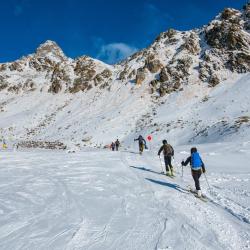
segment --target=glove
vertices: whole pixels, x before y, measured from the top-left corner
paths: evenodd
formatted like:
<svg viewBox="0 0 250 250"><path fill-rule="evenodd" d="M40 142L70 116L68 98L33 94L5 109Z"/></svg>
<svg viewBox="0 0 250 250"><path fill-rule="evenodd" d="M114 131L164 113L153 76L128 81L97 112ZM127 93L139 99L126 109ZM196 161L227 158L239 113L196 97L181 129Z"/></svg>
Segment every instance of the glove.
<svg viewBox="0 0 250 250"><path fill-rule="evenodd" d="M184 161L183 162L182 160L181 165L184 166Z"/></svg>
<svg viewBox="0 0 250 250"><path fill-rule="evenodd" d="M206 172L205 167L202 167L202 173L205 173Z"/></svg>
<svg viewBox="0 0 250 250"><path fill-rule="evenodd" d="M159 152L158 155L159 156L160 156Z"/></svg>

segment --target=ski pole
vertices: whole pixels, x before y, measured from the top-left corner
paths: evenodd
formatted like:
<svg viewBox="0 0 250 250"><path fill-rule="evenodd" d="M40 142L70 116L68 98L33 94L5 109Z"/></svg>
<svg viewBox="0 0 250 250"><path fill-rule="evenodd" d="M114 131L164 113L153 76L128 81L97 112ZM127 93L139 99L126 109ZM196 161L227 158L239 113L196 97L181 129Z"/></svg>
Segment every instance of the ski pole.
<svg viewBox="0 0 250 250"><path fill-rule="evenodd" d="M181 176L183 179L183 165L181 163L182 168L182 172ZM183 159L182 162L184 161Z"/></svg>
<svg viewBox="0 0 250 250"><path fill-rule="evenodd" d="M205 179L207 183L210 193L211 192L211 188L209 184L205 173L204 172Z"/></svg>
<svg viewBox="0 0 250 250"><path fill-rule="evenodd" d="M160 165L161 164L162 171L164 174L164 172L161 159L159 154Z"/></svg>

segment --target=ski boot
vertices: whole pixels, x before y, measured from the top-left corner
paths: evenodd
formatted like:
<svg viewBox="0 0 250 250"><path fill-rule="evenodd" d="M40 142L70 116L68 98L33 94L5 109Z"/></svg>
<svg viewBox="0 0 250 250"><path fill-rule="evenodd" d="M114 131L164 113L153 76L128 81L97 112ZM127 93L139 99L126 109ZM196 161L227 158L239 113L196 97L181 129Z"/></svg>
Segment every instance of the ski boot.
<svg viewBox="0 0 250 250"><path fill-rule="evenodd" d="M170 174L173 178L174 176L174 172L172 167L170 170Z"/></svg>
<svg viewBox="0 0 250 250"><path fill-rule="evenodd" d="M172 177L171 171L167 171L166 174L166 176L171 177Z"/></svg>
<svg viewBox="0 0 250 250"><path fill-rule="evenodd" d="M201 198L202 196L201 190L197 190L197 197Z"/></svg>

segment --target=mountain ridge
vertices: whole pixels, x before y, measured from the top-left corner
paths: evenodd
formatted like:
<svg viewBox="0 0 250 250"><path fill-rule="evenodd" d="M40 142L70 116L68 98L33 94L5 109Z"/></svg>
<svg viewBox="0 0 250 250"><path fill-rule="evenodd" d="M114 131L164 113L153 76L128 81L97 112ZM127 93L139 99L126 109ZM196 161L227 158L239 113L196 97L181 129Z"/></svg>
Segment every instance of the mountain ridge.
<svg viewBox="0 0 250 250"><path fill-rule="evenodd" d="M162 96L169 92L180 89L181 85L189 80L187 75L195 75L189 71L196 67L200 78L195 81L207 82L212 86L216 85L221 81L226 80L227 71L240 73L249 72L250 68L249 29L250 25L249 16L250 10L249 3L242 12L234 9L227 8L208 24L199 29L182 32L171 29L161 33L149 47L137 52L119 63L113 65L109 65L105 63L87 56L81 56L75 59L66 57L60 47L54 42L49 40L42 44L37 48L36 52L13 62L13 63L0 64L1 80L0 85L0 89L6 88L12 82L4 78L4 72L7 78L11 78L5 70L22 72L28 67L39 72L46 72L45 81L50 83L50 86L46 89L50 92L57 93L63 90L67 92L73 92L84 91L100 84L103 87L107 87L109 82L120 81L124 82L133 81L140 85L143 81L149 83L152 92L157 92ZM16 92L21 87L16 85L8 90ZM20 77L20 85L24 85L25 77ZM152 82L147 82L146 77L152 77ZM222 75L218 75L216 71L221 71Z"/></svg>
<svg viewBox="0 0 250 250"><path fill-rule="evenodd" d="M221 102L216 102L221 111L216 117L206 121L206 117L192 111L189 105L184 105L180 99L188 97L187 104L194 103L198 110L200 105L207 110L206 102L210 104L210 94L220 89L221 93L226 93L225 88L229 87L234 78L235 84L243 85L248 89L240 79L249 79L244 76L250 72L250 36L249 32L250 4L242 11L231 9L226 9L207 25L199 29L183 32L171 29L160 34L149 47L138 52L119 63L114 65L109 65L87 56L79 57L75 59L67 58L55 42L49 41L39 46L36 52L12 63L0 64L0 94L2 102L0 104L1 115L0 132L5 137L9 137L25 144L28 140L31 145L41 145L37 141L59 141L67 145L79 145L76 147L105 145L110 142L112 137L120 137L125 143L134 134L141 133L146 134L151 132L161 136L163 132L172 138L183 135L183 131L187 131L188 136L176 143L186 143L202 141L211 131L208 125L224 132L218 132L218 138L224 138L220 133L226 133L227 125L229 130L244 116L248 117L247 110L245 106L234 114L226 109ZM191 119L184 114L180 107L187 108L187 113L203 120ZM163 106L165 110L177 111L173 118L171 114L167 116L161 112ZM248 118L242 119L244 126L248 124ZM178 105L173 109L169 108L174 104ZM229 117L225 116L224 112L229 112ZM230 100L224 100L230 106ZM188 128L192 128L194 132L190 132ZM237 96L234 101L239 101ZM240 129L234 133L240 133Z"/></svg>

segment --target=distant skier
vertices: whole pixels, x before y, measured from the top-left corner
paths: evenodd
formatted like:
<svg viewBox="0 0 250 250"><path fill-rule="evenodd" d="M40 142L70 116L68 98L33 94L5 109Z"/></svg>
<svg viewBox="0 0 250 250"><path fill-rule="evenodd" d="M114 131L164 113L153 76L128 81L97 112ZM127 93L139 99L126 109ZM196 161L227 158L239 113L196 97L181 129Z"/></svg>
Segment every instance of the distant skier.
<svg viewBox="0 0 250 250"><path fill-rule="evenodd" d="M3 144L2 145L3 149L7 149L7 144L5 139L1 140L3 141Z"/></svg>
<svg viewBox="0 0 250 250"><path fill-rule="evenodd" d="M120 144L119 140L118 139L115 141L115 145L116 151L118 151Z"/></svg>
<svg viewBox="0 0 250 250"><path fill-rule="evenodd" d="M111 144L111 150L114 151L115 149L115 143L113 141Z"/></svg>
<svg viewBox="0 0 250 250"><path fill-rule="evenodd" d="M185 162L183 161L181 162L182 166L185 166L190 163L192 176L194 180L197 193L198 198L199 197L203 196L202 195L200 187L199 179L202 173L205 173L205 166L198 152L196 147L192 147L194 148L191 148L191 156L188 157Z"/></svg>
<svg viewBox="0 0 250 250"><path fill-rule="evenodd" d="M138 135L140 136L136 139L134 139L134 141L138 141L139 145L139 152L141 155L144 149L144 146L146 150L147 148L146 142L145 139L141 136L143 135Z"/></svg>
<svg viewBox="0 0 250 250"><path fill-rule="evenodd" d="M173 147L169 144L168 145L167 140L163 140L162 142L163 144L159 150L158 153L159 158L162 151L163 151L165 165L166 171L166 175L171 176L173 176L173 167L171 163L172 157L173 155L174 157L174 151Z"/></svg>

